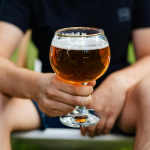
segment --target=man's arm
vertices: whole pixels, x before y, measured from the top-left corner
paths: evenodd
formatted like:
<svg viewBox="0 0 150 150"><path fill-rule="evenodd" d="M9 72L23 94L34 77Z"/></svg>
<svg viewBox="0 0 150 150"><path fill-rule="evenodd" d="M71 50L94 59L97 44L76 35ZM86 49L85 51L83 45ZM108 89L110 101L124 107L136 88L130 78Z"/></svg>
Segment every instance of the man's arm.
<svg viewBox="0 0 150 150"><path fill-rule="evenodd" d="M0 22L0 91L3 93L10 94L8 95L15 96L25 98L31 98L30 91L31 89L27 87L32 87L29 82L31 80L28 78L33 78L33 77L35 73L33 72L19 67L9 60L8 58L10 58L20 41L23 35L23 32L17 27L11 24L4 22Z"/></svg>
<svg viewBox="0 0 150 150"><path fill-rule="evenodd" d="M137 62L129 67L126 68L120 71L121 74L124 74L124 76L129 78L131 85L136 83L143 78L149 74L150 74L150 43L149 38L150 40L150 28L142 28L144 29L139 29L133 30L132 35L132 39L134 46L135 51L137 60Z"/></svg>
<svg viewBox="0 0 150 150"><path fill-rule="evenodd" d="M23 35L23 34L22 30L15 26L15 25L1 21L0 22L0 56L7 57L5 58L10 58L14 51L18 45Z"/></svg>
<svg viewBox="0 0 150 150"><path fill-rule="evenodd" d="M89 106L89 107L97 110L101 113L103 117L99 124L96 125L85 129L82 129L82 134L84 135L86 130L88 132L90 136L92 136L102 134L108 134L114 125L122 110L125 102L127 93L129 89L143 78L149 75L150 75L150 41L149 43L150 35L150 28L146 28L144 29L137 29L133 31L133 41L137 58L137 62L134 64L121 70L115 72L108 76L98 88L96 89L92 95L93 101L92 100Z"/></svg>
<svg viewBox="0 0 150 150"><path fill-rule="evenodd" d="M93 87L91 86L94 86L95 82L90 82L89 86L85 86L78 84L72 84L64 81L59 78L56 74L52 73L42 74L44 73L39 73L26 69L19 67L13 63L8 59L11 55L15 49L19 42L23 34L23 32L17 27L11 24L3 22L0 22L0 92L8 95L22 98L33 99L38 103L41 110L47 115L51 117L64 115L65 114L72 111L75 107L77 105L87 105L91 100L91 94L93 91Z"/></svg>

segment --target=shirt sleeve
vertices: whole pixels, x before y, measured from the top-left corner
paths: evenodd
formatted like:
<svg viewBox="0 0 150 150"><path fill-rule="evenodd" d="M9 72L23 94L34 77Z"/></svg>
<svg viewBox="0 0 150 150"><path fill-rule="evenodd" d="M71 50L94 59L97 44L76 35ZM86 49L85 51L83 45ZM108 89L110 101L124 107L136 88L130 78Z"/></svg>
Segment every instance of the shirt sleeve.
<svg viewBox="0 0 150 150"><path fill-rule="evenodd" d="M30 6L29 1L27 0L2 0L0 10L0 20L3 21L8 22L17 26L18 27L24 32L29 28L30 28L31 21Z"/></svg>
<svg viewBox="0 0 150 150"><path fill-rule="evenodd" d="M134 7L132 15L133 18L132 19L133 23L132 21L132 28L134 29L139 28L150 27L150 0L135 0L134 5Z"/></svg>

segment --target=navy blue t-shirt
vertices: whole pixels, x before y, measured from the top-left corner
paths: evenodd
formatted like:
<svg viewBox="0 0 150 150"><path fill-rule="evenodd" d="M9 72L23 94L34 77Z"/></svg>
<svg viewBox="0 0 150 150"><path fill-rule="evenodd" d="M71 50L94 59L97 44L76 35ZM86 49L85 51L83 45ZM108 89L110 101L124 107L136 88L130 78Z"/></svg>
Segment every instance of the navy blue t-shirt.
<svg viewBox="0 0 150 150"><path fill-rule="evenodd" d="M108 70L103 77L98 80L98 84L108 75L112 72L128 66L127 59L127 50L128 44L131 39L131 34L133 29L140 28L150 27L150 0L2 0L0 12L0 20L8 22L13 24L17 26L24 32L29 28L31 28L33 32L32 35L32 39L35 44L39 50L39 58L43 63L42 72L53 72L49 62L49 53L51 41L53 37L55 31L62 28L71 27L94 27L101 28L104 30L109 42L111 53L111 59L110 66Z"/></svg>

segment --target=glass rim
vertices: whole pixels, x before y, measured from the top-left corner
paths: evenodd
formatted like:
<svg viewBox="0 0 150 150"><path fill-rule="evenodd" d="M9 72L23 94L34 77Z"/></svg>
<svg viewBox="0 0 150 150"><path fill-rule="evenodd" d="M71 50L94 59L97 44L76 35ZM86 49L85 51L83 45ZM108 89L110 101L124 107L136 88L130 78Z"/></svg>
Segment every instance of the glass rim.
<svg viewBox="0 0 150 150"><path fill-rule="evenodd" d="M99 28L91 27L69 27L67 28L63 28L56 31L55 30L55 35L59 36L68 37L87 37L96 36L104 34L104 30ZM94 34L86 35L64 35L57 33L61 31L69 30L70 29L93 29L101 31L102 32Z"/></svg>

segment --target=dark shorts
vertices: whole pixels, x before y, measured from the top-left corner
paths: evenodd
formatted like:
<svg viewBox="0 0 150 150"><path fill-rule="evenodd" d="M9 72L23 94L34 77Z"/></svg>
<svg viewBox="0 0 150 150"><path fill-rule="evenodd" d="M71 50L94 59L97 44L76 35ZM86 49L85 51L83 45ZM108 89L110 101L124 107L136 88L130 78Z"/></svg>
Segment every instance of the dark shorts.
<svg viewBox="0 0 150 150"><path fill-rule="evenodd" d="M45 115L39 108L37 103L33 100L33 102L37 109L41 119L42 125L43 126L39 129L43 130L47 128L71 128L69 127L64 125L60 122L59 117L54 117L52 118ZM111 132L117 134L119 134L129 136L134 136L134 134L130 134L124 133L124 132L120 130L115 127L114 127Z"/></svg>
<svg viewBox="0 0 150 150"><path fill-rule="evenodd" d="M52 118L45 115L39 108L37 103L33 100L32 100L38 111L41 119L42 125L43 126L39 129L53 128L71 128L69 127L68 127L64 125L60 122L59 117L54 117Z"/></svg>

